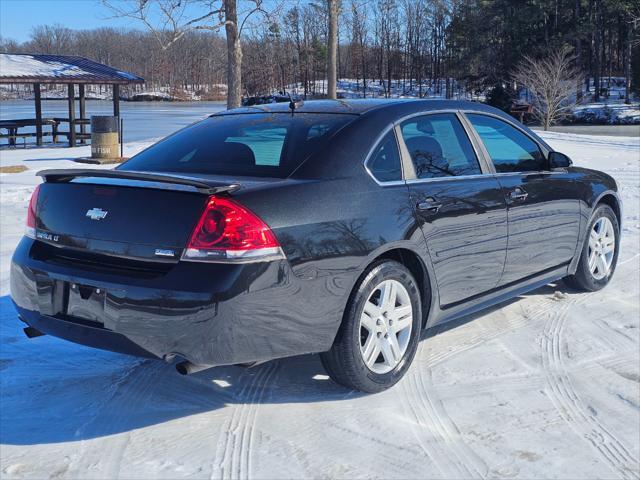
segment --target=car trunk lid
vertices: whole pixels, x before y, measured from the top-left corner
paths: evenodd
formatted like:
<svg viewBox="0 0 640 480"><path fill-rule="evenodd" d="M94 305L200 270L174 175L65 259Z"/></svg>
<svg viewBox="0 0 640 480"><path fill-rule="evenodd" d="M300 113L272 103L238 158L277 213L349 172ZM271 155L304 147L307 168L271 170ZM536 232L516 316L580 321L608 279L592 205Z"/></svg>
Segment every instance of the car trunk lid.
<svg viewBox="0 0 640 480"><path fill-rule="evenodd" d="M96 254L109 255L138 260L150 260L158 262L174 262L178 261L203 210L208 197L213 194L225 195L238 189L240 185L219 180L201 180L188 177L113 170L48 170L38 173L46 180L40 189L37 201L36 238L41 241L67 249L89 251Z"/></svg>

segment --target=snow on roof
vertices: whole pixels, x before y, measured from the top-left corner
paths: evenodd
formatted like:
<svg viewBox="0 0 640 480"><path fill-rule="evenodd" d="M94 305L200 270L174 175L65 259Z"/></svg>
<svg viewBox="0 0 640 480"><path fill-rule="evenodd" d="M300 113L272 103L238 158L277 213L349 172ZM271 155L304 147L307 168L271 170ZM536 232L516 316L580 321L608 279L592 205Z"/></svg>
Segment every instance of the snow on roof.
<svg viewBox="0 0 640 480"><path fill-rule="evenodd" d="M0 53L0 83L111 83L124 84L145 82L142 78L136 75L107 66L82 57L73 56L47 55L6 54Z"/></svg>

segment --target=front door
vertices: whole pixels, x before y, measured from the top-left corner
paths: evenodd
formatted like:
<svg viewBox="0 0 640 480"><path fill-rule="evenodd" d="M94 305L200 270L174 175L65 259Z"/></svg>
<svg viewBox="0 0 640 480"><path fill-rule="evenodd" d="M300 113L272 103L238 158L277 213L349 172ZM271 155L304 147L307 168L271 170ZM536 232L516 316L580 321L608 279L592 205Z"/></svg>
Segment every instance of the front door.
<svg viewBox="0 0 640 480"><path fill-rule="evenodd" d="M416 218L426 239L426 248L434 269L441 307L446 307L497 287L505 262L507 239L507 216L505 199L500 185L495 177L483 170L471 143L456 113L436 113L412 118L400 124L403 151L410 156L415 170L413 179L408 178L407 183Z"/></svg>
<svg viewBox="0 0 640 480"><path fill-rule="evenodd" d="M580 224L579 202L575 184L569 172L561 170L548 171L546 158L538 145L522 131L495 117L479 114L466 114L469 120L479 135L496 169L496 177L502 186L508 206L509 236L505 269L500 284L504 285L564 264L571 260L576 250Z"/></svg>

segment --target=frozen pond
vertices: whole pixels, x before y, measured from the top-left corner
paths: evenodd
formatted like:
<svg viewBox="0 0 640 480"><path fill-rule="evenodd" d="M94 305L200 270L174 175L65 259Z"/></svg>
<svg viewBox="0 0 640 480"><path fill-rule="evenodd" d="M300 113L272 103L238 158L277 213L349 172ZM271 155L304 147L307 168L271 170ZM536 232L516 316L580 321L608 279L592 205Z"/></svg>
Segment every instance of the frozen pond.
<svg viewBox="0 0 640 480"><path fill-rule="evenodd" d="M126 142L146 140L165 136L187 125L225 108L225 102L120 102L121 116L124 120L124 138ZM35 118L35 111L34 102L30 100L0 101L0 120L27 118ZM67 102L62 100L46 100L42 102L43 117L67 117ZM87 100L86 104L87 116L96 115L109 115L113 113L111 101ZM45 127L45 131L49 131L49 127ZM25 132L29 129L20 129ZM45 139L50 141L50 137Z"/></svg>
<svg viewBox="0 0 640 480"><path fill-rule="evenodd" d="M121 115L124 120L124 142L132 142L141 141L163 137L187 125L225 108L225 102L215 102L198 101L194 102L120 102ZM636 125L572 125L552 127L551 131L593 135L620 136L640 136L640 126ZM35 118L34 102L29 100L0 101L0 119ZM43 100L43 117L67 117L67 103L63 100ZM87 100L87 115L107 115L112 114L112 101ZM30 129L24 128L20 132L26 132ZM35 138L27 140L35 143ZM538 131L540 127L532 127ZM46 132L51 127L45 127ZM51 141L49 136L45 141ZM21 139L18 144L23 144Z"/></svg>

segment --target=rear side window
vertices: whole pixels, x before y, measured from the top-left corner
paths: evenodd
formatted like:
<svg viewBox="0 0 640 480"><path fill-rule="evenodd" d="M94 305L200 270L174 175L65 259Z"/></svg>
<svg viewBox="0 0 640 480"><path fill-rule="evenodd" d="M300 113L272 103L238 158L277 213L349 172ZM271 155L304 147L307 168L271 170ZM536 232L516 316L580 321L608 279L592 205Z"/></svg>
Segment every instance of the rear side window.
<svg viewBox="0 0 640 480"><path fill-rule="evenodd" d="M367 164L368 169L377 180L381 182L401 180L402 176L400 161L400 157L397 142L393 130L390 130L377 145L372 154Z"/></svg>
<svg viewBox="0 0 640 480"><path fill-rule="evenodd" d="M417 178L424 179L442 177L481 174L481 171L477 157L467 136L460 122L454 114L433 114L410 119L401 125L402 135L415 167Z"/></svg>
<svg viewBox="0 0 640 480"><path fill-rule="evenodd" d="M283 113L257 113L213 116L186 128L150 147L132 158L120 167L125 170L246 176L286 178L311 155L327 144L328 139L343 126L357 117L353 115L339 114Z"/></svg>
<svg viewBox="0 0 640 480"><path fill-rule="evenodd" d="M469 120L481 138L493 162L497 172L501 173L514 172L540 171L545 169L546 162L544 156L536 143L516 128L499 119L479 114L466 114Z"/></svg>

